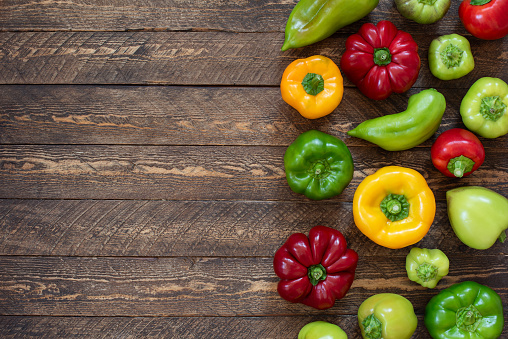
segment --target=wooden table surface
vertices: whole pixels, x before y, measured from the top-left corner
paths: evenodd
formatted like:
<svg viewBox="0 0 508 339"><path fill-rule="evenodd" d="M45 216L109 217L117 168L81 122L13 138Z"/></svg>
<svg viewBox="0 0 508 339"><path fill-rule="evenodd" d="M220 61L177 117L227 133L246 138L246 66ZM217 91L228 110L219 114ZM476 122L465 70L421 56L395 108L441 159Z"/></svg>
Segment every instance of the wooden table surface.
<svg viewBox="0 0 508 339"><path fill-rule="evenodd" d="M463 125L459 112L460 102L470 86L480 77L489 76L508 80L508 38L489 42L472 37L460 24L456 0L443 20L431 25L420 25L401 17L392 1L381 0L377 8L365 18L344 28L326 40L307 47L281 52L285 23L297 0L200 0L90 0L60 1L0 0L0 337L231 338L295 338L301 327L312 320L324 320L340 325L352 339L360 337L356 314L360 304L371 295L383 292L400 293L412 302L420 322L413 338L430 338L422 320L426 303L439 291L457 282L473 280L491 287L501 295L507 319L508 301L507 245L498 243L486 251L473 250L458 241L447 218L445 191L463 185L481 185L508 196L507 136L482 140L486 150L486 162L472 176L458 180L443 177L431 164L430 147L440 132ZM379 102L368 99L346 78L344 99L333 113L318 120L306 120L281 99L279 84L284 69L293 60L321 53L339 63L347 37L366 23L385 19L393 22L399 29L409 32L417 42L422 63L419 78L412 89ZM355 227L352 214L352 198L357 185L368 175L389 164L414 168L425 177L437 200L436 218L428 234L415 247L439 248L448 255L451 265L449 274L432 290L407 280L404 259L412 246L394 251L374 244ZM324 312L283 300L276 292L277 279L272 266L273 255L291 233L307 231L318 223L340 230L360 257L355 281L347 296ZM344 139L352 154L355 166L354 179L341 195L325 201L312 201L292 192L286 183L283 161L285 149L299 134L310 129L320 130ZM346 132L364 120L405 110L409 96L430 87L440 90L448 104L439 132L421 145L403 152L389 152L362 140L347 136ZM455 81L440 81L429 72L427 53L430 42L438 35L458 33L470 40L476 64L472 73Z"/></svg>

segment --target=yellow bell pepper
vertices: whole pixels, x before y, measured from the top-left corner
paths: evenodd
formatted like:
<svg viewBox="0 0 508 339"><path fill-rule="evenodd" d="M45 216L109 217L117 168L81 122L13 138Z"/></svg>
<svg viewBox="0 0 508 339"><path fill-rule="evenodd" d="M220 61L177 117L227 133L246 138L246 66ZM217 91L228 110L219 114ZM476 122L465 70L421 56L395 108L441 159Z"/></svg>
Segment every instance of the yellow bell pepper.
<svg viewBox="0 0 508 339"><path fill-rule="evenodd" d="M363 234L376 243L387 248L398 249L411 245L421 240L427 233L434 220L436 208L435 198L424 177L415 170L398 166L388 166L380 169L372 175L366 177L356 189L353 200L353 208L354 222Z"/></svg>
<svg viewBox="0 0 508 339"><path fill-rule="evenodd" d="M310 119L316 119L329 114L338 106L342 99L343 95L343 78L338 67L331 59L320 55L316 55L305 59L297 59L287 66L283 74L280 87L283 100L297 110L304 117Z"/></svg>

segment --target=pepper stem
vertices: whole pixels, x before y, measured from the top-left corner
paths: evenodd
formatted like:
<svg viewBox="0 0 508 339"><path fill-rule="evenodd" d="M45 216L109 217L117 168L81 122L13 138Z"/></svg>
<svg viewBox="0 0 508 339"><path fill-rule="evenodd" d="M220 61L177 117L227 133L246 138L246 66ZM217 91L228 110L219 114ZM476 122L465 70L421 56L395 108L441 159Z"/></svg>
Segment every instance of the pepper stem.
<svg viewBox="0 0 508 339"><path fill-rule="evenodd" d="M425 262L417 267L416 272L419 279L425 282L427 282L433 280L437 277L438 272L438 268L434 265Z"/></svg>
<svg viewBox="0 0 508 339"><path fill-rule="evenodd" d="M438 0L418 0L418 2L422 4L431 6L435 4L434 3Z"/></svg>
<svg viewBox="0 0 508 339"><path fill-rule="evenodd" d="M449 69L460 65L462 61L464 53L464 51L457 46L453 44L449 43L446 47L440 54L441 56L441 60L445 66Z"/></svg>
<svg viewBox="0 0 508 339"><path fill-rule="evenodd" d="M313 265L308 268L308 276L310 281L313 286L315 286L321 281L326 279L327 273L326 275L326 270L324 266L320 264L316 264L318 265Z"/></svg>
<svg viewBox="0 0 508 339"><path fill-rule="evenodd" d="M409 216L409 203L404 195L393 194L389 194L381 201L380 207L382 211L388 219L392 221L396 221L401 220Z"/></svg>
<svg viewBox="0 0 508 339"><path fill-rule="evenodd" d="M484 5L490 2L492 0L471 0L470 3L471 5L480 6Z"/></svg>
<svg viewBox="0 0 508 339"><path fill-rule="evenodd" d="M380 66L384 66L389 64L390 62L391 64L391 54L389 49L385 47L381 48L375 48L374 51L374 63Z"/></svg>
<svg viewBox="0 0 508 339"><path fill-rule="evenodd" d="M466 173L467 173L471 172L475 163L472 159L469 158L462 155L458 156L460 157L456 157L449 160L447 167L448 170L455 175L455 177L461 178Z"/></svg>
<svg viewBox="0 0 508 339"><path fill-rule="evenodd" d="M481 320L483 317L479 311L477 310L475 306L471 304L469 306L458 309L456 313L456 326L460 329L464 331L473 332L477 329L480 324Z"/></svg>
<svg viewBox="0 0 508 339"><path fill-rule="evenodd" d="M507 106L504 103L499 96L493 96L489 97L483 97L480 106L480 113L485 119L490 120L495 122L505 114Z"/></svg>
<svg viewBox="0 0 508 339"><path fill-rule="evenodd" d="M312 73L307 73L302 82L302 85L307 94L315 96L324 90L324 80L322 76L318 74Z"/></svg>
<svg viewBox="0 0 508 339"><path fill-rule="evenodd" d="M369 339L380 339L382 336L382 325L381 321L377 319L374 315L375 314L371 314L365 318L362 322L363 329L366 337Z"/></svg>

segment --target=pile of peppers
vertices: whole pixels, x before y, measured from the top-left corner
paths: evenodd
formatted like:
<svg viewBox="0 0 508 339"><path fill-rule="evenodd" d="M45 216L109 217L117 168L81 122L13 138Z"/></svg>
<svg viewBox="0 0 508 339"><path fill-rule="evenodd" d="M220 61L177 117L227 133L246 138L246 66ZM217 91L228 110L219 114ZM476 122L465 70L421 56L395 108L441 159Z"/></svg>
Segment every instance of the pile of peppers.
<svg viewBox="0 0 508 339"><path fill-rule="evenodd" d="M362 25L358 32L348 37L339 67L330 58L320 55L294 60L284 71L280 85L282 99L307 119L320 119L339 110L344 93L342 73L370 100L384 100L394 93L405 93L417 82L421 65L417 44L411 35L399 29L391 22L383 20L375 24L369 22ZM355 224L366 237L379 245L392 249L402 249L418 243L427 233L434 221L436 206L434 195L424 176L414 169L387 165L366 176L355 190L352 209ZM275 253L273 263L274 270L279 279L277 290L282 299L322 310L332 307L347 294L353 283L358 262L358 252L347 247L346 239L338 229L325 226L316 226L310 229L308 236L302 233L293 233ZM508 134L508 84L500 78L484 77L474 82L463 98L460 107L460 116L466 128L451 128L438 135L432 145L429 157L438 173L454 181L472 175L480 168L487 154L480 138L497 138ZM351 182L354 172L354 162L346 143L336 137L317 130L310 130L301 134L286 150L284 161L287 182L292 191L312 200L330 199L342 193ZM424 322L432 338L499 338L502 332L504 323L504 309L499 295L489 287L472 281L463 281L452 285L436 294L426 305ZM346 133L350 136L370 142L390 152L408 150L421 144L436 134L446 110L445 96L430 87L410 96L405 110L366 120ZM461 186L446 191L448 220L458 239L471 248L485 250L506 239L508 224L508 199L494 191L480 186ZM379 0L299 0L287 20L283 50L303 47L325 39L341 28L363 18L376 8ZM411 301L399 294L381 293L369 297L360 304L357 316L362 337L369 339L410 339L418 323ZM458 34L452 33L434 38L428 49L428 67L433 76L445 82L470 75L476 65L469 40ZM466 30L478 39L495 40L508 35L508 0L462 0L459 9L459 17ZM413 247L407 252L405 268L408 280L424 288L435 289L449 272L450 262L445 253L439 249ZM423 25L435 23L445 16L451 4L451 0L394 0L397 9L403 17ZM301 328L297 339L347 339L347 334L338 325L322 321L312 321Z"/></svg>

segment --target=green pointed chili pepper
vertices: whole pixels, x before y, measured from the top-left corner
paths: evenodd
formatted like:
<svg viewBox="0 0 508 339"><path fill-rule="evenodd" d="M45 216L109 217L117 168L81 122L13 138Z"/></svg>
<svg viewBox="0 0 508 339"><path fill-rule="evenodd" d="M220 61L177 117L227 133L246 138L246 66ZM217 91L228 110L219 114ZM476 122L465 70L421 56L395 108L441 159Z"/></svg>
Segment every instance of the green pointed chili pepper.
<svg viewBox="0 0 508 339"><path fill-rule="evenodd" d="M379 0L300 0L293 9L288 19L285 30L285 40L281 50L284 51L291 48L303 47L322 40L328 37L341 28L359 20L371 12L378 4Z"/></svg>
<svg viewBox="0 0 508 339"><path fill-rule="evenodd" d="M499 78L484 77L477 80L470 88L462 100L460 107L460 112L463 122L468 129L486 138L496 138L504 135L508 133L508 84Z"/></svg>
<svg viewBox="0 0 508 339"><path fill-rule="evenodd" d="M392 114L365 121L352 130L347 132L348 135L360 138L371 142L388 151L399 151L411 148L420 144L432 136L437 130L441 122L446 106L446 102L444 96L435 89L427 89L411 96L408 101L408 105L406 110L396 114Z"/></svg>
<svg viewBox="0 0 508 339"><path fill-rule="evenodd" d="M433 297L426 306L424 318L424 323L433 339L475 338L492 339L500 338L504 325L503 307L501 298L495 291L488 287L472 281L465 281L451 286Z"/></svg>
<svg viewBox="0 0 508 339"><path fill-rule="evenodd" d="M442 80L448 80L457 79L464 76L469 73L474 69L474 59L471 51L469 42L466 38L456 34L451 34L438 37L431 42L428 53L429 67L434 76Z"/></svg>

